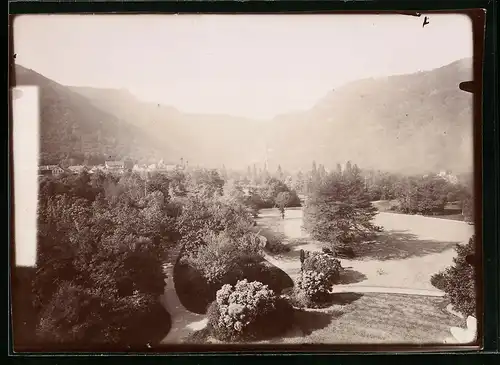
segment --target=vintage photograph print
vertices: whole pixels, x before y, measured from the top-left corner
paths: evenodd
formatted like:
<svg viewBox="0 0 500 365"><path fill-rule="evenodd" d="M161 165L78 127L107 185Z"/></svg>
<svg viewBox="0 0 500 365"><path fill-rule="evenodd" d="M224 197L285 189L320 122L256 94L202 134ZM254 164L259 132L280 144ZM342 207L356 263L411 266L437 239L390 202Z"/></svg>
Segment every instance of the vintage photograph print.
<svg viewBox="0 0 500 365"><path fill-rule="evenodd" d="M415 16L401 14L215 15L22 15L13 21L12 125L15 211L12 290L14 351L46 351L167 349L173 346L268 346L273 350L295 345L408 345L422 350L424 345L454 346L479 344L475 227L473 93L460 83L473 81L473 23L465 14L432 14Z"/></svg>

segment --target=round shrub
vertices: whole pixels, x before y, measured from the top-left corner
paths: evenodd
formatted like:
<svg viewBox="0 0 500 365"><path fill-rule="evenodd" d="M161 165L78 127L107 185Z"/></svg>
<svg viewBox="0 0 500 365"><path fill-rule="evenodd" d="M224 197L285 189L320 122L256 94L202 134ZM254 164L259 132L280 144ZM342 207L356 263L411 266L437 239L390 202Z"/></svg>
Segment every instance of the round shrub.
<svg viewBox="0 0 500 365"><path fill-rule="evenodd" d="M290 252L290 247L289 247L281 242L276 240L268 240L266 247L266 250L270 252L272 254L281 254L285 253Z"/></svg>
<svg viewBox="0 0 500 365"><path fill-rule="evenodd" d="M431 276L431 277L430 281L432 285L438 289L443 290L445 290L446 284L446 277L444 273L443 272L439 272Z"/></svg>
<svg viewBox="0 0 500 365"><path fill-rule="evenodd" d="M252 338L256 338L268 333L267 326L273 327L274 323L270 322L279 309L283 309L285 305L281 299L271 290L265 285L257 281L249 282L245 279L237 282L234 286L227 284L217 291L216 299L210 306L208 310L208 327L212 335L216 338L223 341L234 341ZM279 314L276 318L280 318Z"/></svg>
<svg viewBox="0 0 500 365"><path fill-rule="evenodd" d="M466 245L456 245L457 256L453 260L453 264L444 271L444 290L451 302L455 310L467 316L476 314L476 298L475 275L475 267L467 261L467 257L474 254L475 248L475 236L472 236Z"/></svg>
<svg viewBox="0 0 500 365"><path fill-rule="evenodd" d="M249 233L237 239L232 238L226 231L217 234L212 232L206 234L203 238L205 244L200 246L197 250L186 256L187 262L200 272L209 283L220 283L224 277L230 273L241 272L242 264L255 261L259 259L259 245L254 234Z"/></svg>
<svg viewBox="0 0 500 365"><path fill-rule="evenodd" d="M296 292L296 297L298 301L302 303L306 306L310 306L314 303L320 303L325 301L328 296L329 292L329 283L324 273L310 270L303 270L301 274L297 279Z"/></svg>
<svg viewBox="0 0 500 365"><path fill-rule="evenodd" d="M317 272L323 274L327 283L332 284L339 277L339 273L341 269L341 265L340 260L336 259L333 255L323 252L313 252L308 254L305 258L302 268L305 271L312 271Z"/></svg>

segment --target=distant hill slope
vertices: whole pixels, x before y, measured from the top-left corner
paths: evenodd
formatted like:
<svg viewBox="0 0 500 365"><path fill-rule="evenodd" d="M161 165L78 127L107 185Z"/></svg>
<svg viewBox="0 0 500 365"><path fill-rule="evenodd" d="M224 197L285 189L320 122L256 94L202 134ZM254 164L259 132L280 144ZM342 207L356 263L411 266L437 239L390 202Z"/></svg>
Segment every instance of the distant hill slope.
<svg viewBox="0 0 500 365"><path fill-rule="evenodd" d="M333 169L335 164L350 160L362 167L409 173L420 173L432 170L449 169L458 173L472 171L472 95L459 89L458 83L472 79L472 59L465 59L437 69L413 74L355 81L330 92L310 110L278 116L272 120L260 121L224 115L187 114L169 106L143 102L125 90L61 86L31 71L18 72L18 79L25 84L35 83L42 85L44 113L42 131L43 151L106 150L136 158L146 155L158 155L169 160L183 158L193 164L213 167L221 166L245 168L252 163L264 163L267 146L270 165L273 170L280 163L284 169L310 169L313 160Z"/></svg>
<svg viewBox="0 0 500 365"><path fill-rule="evenodd" d="M237 167L244 168L255 159L261 161L263 157L262 125L257 121L244 118L224 115L198 114L183 113L172 107L155 103L144 102L138 99L126 90L82 87L71 87L72 90L84 96L96 106L122 119L139 128L148 134L172 146L175 150L182 151L182 157L191 163L212 167L219 167L224 164L229 167Z"/></svg>
<svg viewBox="0 0 500 365"><path fill-rule="evenodd" d="M145 134L142 130L125 122L101 109L94 106L84 97L74 92L67 87L59 84L29 69L16 64L15 75L17 85L35 85L39 87L40 93L41 121L41 156L44 161L58 161L67 156L76 157L88 154L100 154L107 158L125 158L131 156L143 158L159 158L165 154L171 153L171 151Z"/></svg>
<svg viewBox="0 0 500 365"><path fill-rule="evenodd" d="M394 171L414 173L440 169L450 169L457 172L469 172L472 168L472 95L459 89L458 83L472 79L472 59L465 59L435 70L406 75L356 81L329 93L310 110L300 114L277 117L268 137L276 152L274 159L288 162L296 167L309 165L312 158L331 167L331 162L351 160L362 166Z"/></svg>

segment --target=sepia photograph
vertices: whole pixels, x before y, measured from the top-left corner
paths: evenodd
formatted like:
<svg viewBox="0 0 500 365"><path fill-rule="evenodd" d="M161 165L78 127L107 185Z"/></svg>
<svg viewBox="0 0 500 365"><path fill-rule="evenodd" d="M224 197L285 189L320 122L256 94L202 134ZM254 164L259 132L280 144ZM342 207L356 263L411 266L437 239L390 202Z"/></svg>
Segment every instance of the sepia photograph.
<svg viewBox="0 0 500 365"><path fill-rule="evenodd" d="M172 346L268 346L273 350L295 345L365 345L445 346L478 345L478 290L475 228L473 91L464 86L473 81L473 23L465 14L439 13L412 14L191 14L21 15L12 24L13 57L11 101L14 204L12 283L13 351L90 350L167 349Z"/></svg>

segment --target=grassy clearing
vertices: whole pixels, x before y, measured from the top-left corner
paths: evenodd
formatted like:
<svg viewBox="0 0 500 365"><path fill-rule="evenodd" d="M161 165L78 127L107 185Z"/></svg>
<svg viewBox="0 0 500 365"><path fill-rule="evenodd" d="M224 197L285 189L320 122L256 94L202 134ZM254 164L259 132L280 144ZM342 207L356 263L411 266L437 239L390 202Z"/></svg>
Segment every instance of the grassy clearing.
<svg viewBox="0 0 500 365"><path fill-rule="evenodd" d="M342 266L346 269L342 274L339 284L357 284L367 286L375 286L430 290L435 289L429 281L432 275L450 265L455 254L454 248L456 244L466 242L474 232L474 227L461 222L411 215L388 213L379 213L374 220L376 224L384 227L384 232L380 233L374 242L358 245L354 248L357 255L353 260L341 259ZM299 254L301 249L312 251L319 251L324 244L312 240L301 230L302 218L302 211L298 209L289 211L284 221L280 218L278 212L274 210L262 210L257 226L278 232L286 237L284 243L290 248L289 252L273 256L281 262L280 266L292 277L299 273L300 267Z"/></svg>
<svg viewBox="0 0 500 365"><path fill-rule="evenodd" d="M307 320L297 322L297 333L274 341L274 343L429 343L441 343L449 334L449 327L462 325L462 321L445 311L447 301L442 298L386 294L347 294L343 295L344 303L335 305L315 315L323 320L311 326Z"/></svg>
<svg viewBox="0 0 500 365"><path fill-rule="evenodd" d="M339 344L346 343L422 344L443 343L444 339L450 336L450 326L464 326L464 321L448 313L445 309L447 302L444 298L387 294L368 294L340 293L335 295L332 305L328 308L311 310L295 310L293 317L293 329L287 334L278 338L257 342L263 344ZM189 341L193 343L212 343L217 342L209 336L208 332L204 330L192 335Z"/></svg>

